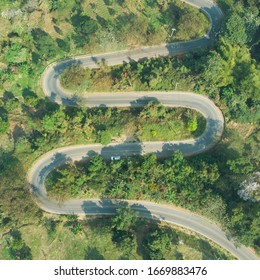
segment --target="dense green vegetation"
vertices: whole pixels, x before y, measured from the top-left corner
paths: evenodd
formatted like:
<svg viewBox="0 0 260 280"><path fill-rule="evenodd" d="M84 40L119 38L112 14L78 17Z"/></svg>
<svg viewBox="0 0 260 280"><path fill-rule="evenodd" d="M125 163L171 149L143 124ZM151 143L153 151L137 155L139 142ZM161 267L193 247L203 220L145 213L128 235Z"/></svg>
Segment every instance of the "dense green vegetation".
<svg viewBox="0 0 260 280"><path fill-rule="evenodd" d="M38 83L41 74L45 66L50 62L67 56L89 52L94 53L118 49L123 49L147 45L162 43L168 40L184 40L201 36L210 28L207 18L195 8L179 1L151 1L127 0L121 1L99 0L94 2L89 0L80 1L74 0L67 1L61 0L51 0L33 1L25 0L9 1L2 0L0 9L0 92L9 91L20 97L25 87L40 93ZM172 27L178 31L171 37Z"/></svg>
<svg viewBox="0 0 260 280"><path fill-rule="evenodd" d="M113 217L80 219L75 215L63 216L56 216L45 214L41 219L38 224L26 225L18 230L14 229L3 236L0 242L0 259L28 259L32 258L36 259L84 259L89 260L116 259L232 259L231 255L224 251L216 245L199 235L194 235L180 228L174 228L152 221L137 218L135 212L126 207L120 207L117 215Z"/></svg>
<svg viewBox="0 0 260 280"><path fill-rule="evenodd" d="M111 68L104 66L97 70L84 69L80 66L74 66L68 69L64 72L61 80L64 86L78 93L89 91L134 91L157 90L190 90L208 95L220 105L224 112L227 118L240 121L257 123L260 117L258 108L260 96L260 72L259 65L256 60L251 57L250 52L247 46L233 45L222 36L216 45L216 50L210 52L205 59L204 54L188 55L177 58L169 58L153 59L138 63L134 63L117 66Z"/></svg>
<svg viewBox="0 0 260 280"><path fill-rule="evenodd" d="M166 14L158 19L158 8L151 6L150 10L144 5L150 1L123 1L124 6L117 1L106 1L90 8L90 1L64 1L60 0L42 1L40 5L35 1L16 1L2 0L0 10L0 92L2 96L0 100L0 242L1 258L25 259L34 258L113 258L118 259L122 257L138 258L135 247L132 252L120 250L112 241L111 221L100 219L96 222L82 222L72 217L47 216L36 206L28 192L26 173L35 159L52 148L73 144L96 142L106 143L110 141L107 131L115 127L115 123L110 123L110 114L118 118L120 111L107 109L88 110L77 108L64 108L43 99L39 79L45 67L51 61L71 55L124 48L136 45L141 36L140 44L152 44L162 40L185 39L191 27L187 26L170 38L168 29L173 26L165 26L166 33L157 33L156 20L165 20ZM68 188L64 195L95 196L99 194L114 197L118 195L111 182L119 188L130 182L133 190L127 189L127 193L119 193L120 197L135 197L157 200L160 194L167 201L211 216L224 224L240 243L254 247L260 254L260 204L251 200L245 200L238 195L242 183L249 181L259 169L259 116L260 84L259 4L258 0L218 0L226 14L215 45L194 54L190 53L173 58L153 59L142 63L125 65L111 69L103 67L102 71L85 71L92 77L78 86L77 90L104 90L103 85L110 90L188 90L207 95L221 108L225 116L226 126L222 141L215 149L202 155L184 159L179 153L162 162L151 156L132 158L110 163L95 156L97 167L102 167L104 177L115 169L122 171L122 186L119 175L102 187L99 193L98 189L89 190L88 182L100 179L94 173L94 162L89 162L85 166L69 167L66 172L74 171L71 181L79 179L78 170L84 170L84 176L93 175L74 185L75 193ZM147 33L147 36L140 35L143 30L135 29L136 33L120 29L117 35L105 25L112 19L112 27L119 14L131 15L134 8L138 15L147 10L148 18L152 14L154 19L148 26L155 26L154 33ZM136 242L155 249L159 231L163 231L166 245L159 248L164 252L145 249L146 258L176 258L176 252L165 252L169 242L167 230L157 228L149 234L138 226L131 234L147 236L147 240L136 238ZM186 236L192 240L186 248L176 250L186 258L211 258L208 247L204 250L194 237ZM190 19L190 25L195 26L198 14L193 19L187 11L179 19L177 15L174 24ZM135 186L143 176L144 193L138 193ZM104 74L104 78L99 86L91 82ZM167 195L166 182L170 186L175 196ZM61 178L68 182L71 177L64 177L65 171L59 170ZM132 165L141 167L136 174L132 173ZM180 165L191 175L186 180ZM155 172L147 177L149 163ZM198 251L193 257L188 254L196 247ZM162 5L169 9L167 1L157 1ZM104 238L108 240L105 246L98 241ZM100 126L101 121L107 120L105 129ZM182 4L174 3L180 12ZM170 174L163 173L162 168L166 168ZM110 16L111 6L116 12ZM119 124L115 136L120 135ZM127 178L128 173L138 178ZM133 22L125 20L128 24L132 27ZM42 233L45 241L39 240ZM98 34L92 31L98 27ZM144 21L145 14L139 18ZM217 257L225 258L222 254ZM206 213L207 207L211 210Z"/></svg>
<svg viewBox="0 0 260 280"><path fill-rule="evenodd" d="M199 136L204 132L206 122L204 117L199 113L193 110L181 108L166 108L158 102L148 100L146 106L137 108L135 107L116 109L118 108L95 108L91 109L79 108L68 108L62 107L40 100L32 92L27 92L22 103L12 95L5 94L3 99L4 107L2 107L4 117L2 119L3 126L0 135L3 135L3 143L7 132L10 128L10 119L13 126L13 134L14 140L22 139L33 150L48 149L48 145L57 145L75 143L100 143L106 145L112 141L117 142L135 142L157 140L164 140L166 141L187 139ZM18 115L21 115L19 123L15 124Z"/></svg>
<svg viewBox="0 0 260 280"><path fill-rule="evenodd" d="M127 158L117 161L107 162L100 156L93 156L86 164L78 165L72 164L52 172L49 179L47 179L47 187L49 195L54 197L59 200L78 195L88 197L90 196L129 199L152 200L159 202L163 201L188 208L194 211L200 211L211 218L221 221L226 220L226 205L222 198L214 193L214 186L219 176L217 165L197 159L186 161L181 153L174 153L173 157L160 162L154 154L141 157Z"/></svg>

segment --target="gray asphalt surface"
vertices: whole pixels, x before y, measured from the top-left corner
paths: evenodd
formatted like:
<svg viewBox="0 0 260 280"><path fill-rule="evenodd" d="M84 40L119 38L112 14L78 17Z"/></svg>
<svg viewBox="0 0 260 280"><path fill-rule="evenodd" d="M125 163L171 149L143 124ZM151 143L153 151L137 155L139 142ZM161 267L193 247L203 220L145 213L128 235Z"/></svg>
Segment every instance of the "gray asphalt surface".
<svg viewBox="0 0 260 280"><path fill-rule="evenodd" d="M140 216L160 220L179 225L197 232L212 240L230 252L239 259L257 259L253 252L244 246L240 247L236 246L233 240L229 240L224 231L209 220L183 209L175 208L169 205L164 205L143 201L92 200L71 200L61 203L48 199L44 183L46 176L55 168L66 162L85 159L86 161L92 154L99 154L108 159L113 155L128 156L153 152L161 157L166 157L171 155L173 151L180 150L187 156L197 154L209 149L218 142L221 137L224 126L224 120L221 111L206 97L192 93L176 92L160 92L116 93L88 94L79 100L69 93L63 90L60 86L59 77L63 70L74 64L80 64L85 67L96 68L100 62L104 62L108 65L114 65L143 60L148 58L171 55L193 51L211 44L217 29L217 24L222 16L222 12L216 5L207 0L191 0L184 1L201 9L209 18L212 25L208 33L209 39L205 37L195 40L142 48L137 50L125 51L88 56L82 56L53 64L46 69L42 81L44 93L52 101L66 105L77 105L91 107L105 106L110 107L141 106L151 100L157 100L169 107L186 107L194 109L202 113L208 122L205 132L199 138L182 141L111 144L107 146L97 145L85 145L71 146L53 150L39 158L33 165L28 174L28 180L31 186L31 191L39 207L48 212L60 214L109 215L114 215L119 204L128 204L137 211Z"/></svg>

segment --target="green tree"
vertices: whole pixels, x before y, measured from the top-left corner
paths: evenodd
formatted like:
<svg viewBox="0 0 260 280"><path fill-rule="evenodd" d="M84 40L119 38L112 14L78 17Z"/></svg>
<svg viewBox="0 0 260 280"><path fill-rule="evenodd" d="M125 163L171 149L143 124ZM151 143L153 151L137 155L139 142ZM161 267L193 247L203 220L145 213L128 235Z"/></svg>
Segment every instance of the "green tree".
<svg viewBox="0 0 260 280"><path fill-rule="evenodd" d="M166 115L166 108L160 103L152 101L150 101L146 106L145 105L139 115L142 118L151 119L164 118Z"/></svg>
<svg viewBox="0 0 260 280"><path fill-rule="evenodd" d="M29 89L25 88L23 91L23 95L22 93L24 100L25 104L29 106L35 107L39 104L39 100L40 101L38 97L34 92Z"/></svg>
<svg viewBox="0 0 260 280"><path fill-rule="evenodd" d="M228 165L230 170L236 174L247 174L253 171L254 169L254 167L250 160L250 158L245 157L241 157L234 160L229 160L227 161L227 165Z"/></svg>
<svg viewBox="0 0 260 280"><path fill-rule="evenodd" d="M41 121L41 130L42 132L46 137L49 133L49 135L63 133L66 131L68 124L65 120L66 120L66 116L62 107L58 107L60 108L55 112L53 114L49 114L45 115Z"/></svg>
<svg viewBox="0 0 260 280"><path fill-rule="evenodd" d="M44 31L40 29L34 29L32 32L35 45L38 51L42 58L46 59L55 58L57 50L57 46L55 42L49 34Z"/></svg>
<svg viewBox="0 0 260 280"><path fill-rule="evenodd" d="M18 64L26 62L30 59L30 55L28 49L18 43L12 43L10 47L5 53L5 59L7 63L12 64Z"/></svg>
<svg viewBox="0 0 260 280"><path fill-rule="evenodd" d="M115 230L128 231L128 232L133 231L136 225L137 219L137 215L135 211L133 210L128 206L122 206L117 209L117 214L113 217L112 222L112 226Z"/></svg>
<svg viewBox="0 0 260 280"><path fill-rule="evenodd" d="M260 243L260 230L259 232L260 224L260 211L258 211L258 212L255 217L254 217L252 222L250 226L250 235L252 239L252 244L253 242L254 247L258 248L259 251Z"/></svg>
<svg viewBox="0 0 260 280"><path fill-rule="evenodd" d="M81 233L83 228L81 223L80 222L76 222L75 224L74 222L71 228L71 230L75 235Z"/></svg>
<svg viewBox="0 0 260 280"><path fill-rule="evenodd" d="M116 244L122 251L121 259L129 259L129 257L131 253L137 245L136 246L136 241L134 233L134 231L136 227L137 219L137 215L135 211L133 210L128 206L121 206L117 209L117 213L112 219L113 236L112 238L113 240Z"/></svg>
<svg viewBox="0 0 260 280"><path fill-rule="evenodd" d="M8 249L11 259L16 260L31 260L32 258L31 250L25 243L23 239L22 241L21 233L17 230L12 230L9 235L8 238Z"/></svg>
<svg viewBox="0 0 260 280"><path fill-rule="evenodd" d="M9 131L10 123L9 125L9 120L0 116L0 135L7 133Z"/></svg>
<svg viewBox="0 0 260 280"><path fill-rule="evenodd" d="M4 101L4 105L5 109L9 112L11 112L18 108L20 104L18 99L16 98L12 92L4 92L3 101Z"/></svg>
<svg viewBox="0 0 260 280"><path fill-rule="evenodd" d="M237 44L242 45L246 43L248 39L247 36L247 32L244 18L242 17L237 13L233 13L228 19L226 23L224 36L225 40L226 40L232 44Z"/></svg>
<svg viewBox="0 0 260 280"><path fill-rule="evenodd" d="M88 16L83 16L76 14L78 15L73 16L71 19L72 24L74 27L76 34L74 37L74 39L77 45L82 46L85 44L83 43L88 43L90 39L90 35L98 31L98 25L96 20L94 20Z"/></svg>
<svg viewBox="0 0 260 280"><path fill-rule="evenodd" d="M100 130L102 131L98 131L98 135L97 142L101 143L102 145L106 145L110 143L111 141L111 135L109 131L110 130Z"/></svg>
<svg viewBox="0 0 260 280"><path fill-rule="evenodd" d="M149 231L144 241L144 251L146 252L148 259L155 260L163 260L165 259L165 255L170 251L170 247L172 246L172 242L173 240L170 231L166 228L164 228L158 227L154 229Z"/></svg>
<svg viewBox="0 0 260 280"><path fill-rule="evenodd" d="M74 163L70 163L70 164L62 167L56 170L47 178L47 184L46 182L47 187L49 190L49 195L57 199L62 202L63 201L68 198L69 198L78 194L82 186L85 182L85 176L83 173L81 176L80 170L75 167Z"/></svg>
<svg viewBox="0 0 260 280"><path fill-rule="evenodd" d="M189 131L193 132L197 130L198 124L196 119L193 119L188 122L188 127Z"/></svg>

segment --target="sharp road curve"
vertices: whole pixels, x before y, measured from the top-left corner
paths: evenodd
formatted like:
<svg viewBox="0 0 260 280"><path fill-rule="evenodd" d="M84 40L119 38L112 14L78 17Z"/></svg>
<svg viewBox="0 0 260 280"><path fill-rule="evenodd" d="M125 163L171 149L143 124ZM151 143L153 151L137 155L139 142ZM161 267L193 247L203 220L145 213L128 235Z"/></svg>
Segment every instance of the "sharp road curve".
<svg viewBox="0 0 260 280"><path fill-rule="evenodd" d="M86 159L95 153L101 154L105 159L115 155L128 156L153 152L162 157L170 156L173 151L180 150L187 156L197 154L212 148L220 140L224 126L224 120L221 112L212 101L203 96L187 92L134 92L121 94L117 93L87 94L80 100L80 104L89 107L106 106L111 107L142 106L151 100L157 100L169 107L185 107L194 109L202 113L207 121L206 129L200 137L183 141L111 144L107 146L97 145L81 145L65 147L51 151L39 158L33 165L27 174L32 193L38 206L44 210L49 212L61 214L114 215L119 204L128 204L143 217L161 220L187 228L197 232L212 240L230 252L239 259L258 259L248 248L235 246L233 240L229 240L223 230L208 220L183 209L175 208L169 205L163 205L145 201L88 200L70 200L61 204L48 198L44 184L47 175L55 168L66 162L71 161ZM60 87L59 77L63 70L74 64L78 64L92 68L98 67L98 63L103 62L109 65L114 65L147 59L154 57L173 55L193 51L211 44L222 16L222 12L216 4L207 0L190 0L185 2L195 6L202 10L210 20L211 28L206 36L195 40L166 44L158 46L144 47L137 50L129 50L90 56L82 56L52 64L46 70L42 78L43 89L46 96L54 102L70 106L78 105L77 99Z"/></svg>

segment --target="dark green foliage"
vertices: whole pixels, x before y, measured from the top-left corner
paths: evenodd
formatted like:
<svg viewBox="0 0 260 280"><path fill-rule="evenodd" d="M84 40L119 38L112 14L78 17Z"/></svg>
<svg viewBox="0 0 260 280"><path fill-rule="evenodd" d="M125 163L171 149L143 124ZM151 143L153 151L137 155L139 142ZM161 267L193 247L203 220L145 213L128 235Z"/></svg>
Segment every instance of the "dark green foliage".
<svg viewBox="0 0 260 280"><path fill-rule="evenodd" d="M128 206L122 206L117 209L117 213L112 219L112 226L113 234L112 239L115 244L116 242L116 246L120 248L123 252L121 259L129 259L130 254L133 250L136 245L135 228L136 230L137 220L137 215L135 211L133 210Z"/></svg>
<svg viewBox="0 0 260 280"><path fill-rule="evenodd" d="M26 184L25 181L26 171L25 173L23 165L17 158L17 153L16 155L12 152L5 151L0 148L0 191L1 195L0 206L0 211L3 211L5 219L10 219L8 220L12 222L10 226L17 227L29 221L36 219L37 212L39 209L31 199L28 199L28 193L25 188ZM17 147L19 143L18 141Z"/></svg>
<svg viewBox="0 0 260 280"><path fill-rule="evenodd" d="M170 231L169 228L154 227L156 228L150 231L149 231L145 238L144 243L144 251L148 259L155 260L162 260L166 259L165 254L171 250L171 246L173 246L173 230Z"/></svg>
<svg viewBox="0 0 260 280"><path fill-rule="evenodd" d="M143 107L137 108L126 108L121 110L108 108L96 108L86 110L79 108L70 109L56 106L52 103L46 103L44 109L40 107L41 101L39 101L35 108L39 110L40 114L36 113L33 122L33 129L30 134L29 140L34 150L39 147L42 141L51 142L61 141L61 139L68 139L68 135L77 142L80 139L85 139L89 142L96 142L105 145L111 142L112 137L119 137L127 133L127 137L132 137L138 141L165 140L185 139L192 136L198 136L202 134L205 128L205 120L200 114L193 110L178 108L164 108L159 102L152 102ZM189 131L188 124L193 119L197 120L198 126L196 130L192 132ZM25 98L29 98L25 103L30 106L29 101L32 102L36 101L32 93L23 93ZM152 131L156 131L155 136Z"/></svg>
<svg viewBox="0 0 260 280"><path fill-rule="evenodd" d="M259 119L259 112L258 108L259 104L260 93L259 89L260 83L259 75L260 71L256 62L251 57L249 51L245 46L241 47L236 45L234 46L221 39L218 51L214 51L208 56L207 61L204 65L204 70L201 76L204 82L200 82L200 92L203 87L211 97L216 99L220 97L220 103L224 105L225 110L227 117L231 117L232 119L244 122L252 122L256 123Z"/></svg>
<svg viewBox="0 0 260 280"><path fill-rule="evenodd" d="M84 259L87 260L104 260L103 254L102 256L100 253L95 247L89 246L88 248L87 246L86 253Z"/></svg>
<svg viewBox="0 0 260 280"><path fill-rule="evenodd" d="M155 155L147 155L143 158L133 159L129 158L114 162L109 163L97 155L93 156L87 164L83 167L79 166L75 173L75 166L57 170L58 174L51 178L48 184L50 192L57 195L56 185L60 182L64 182L62 186L68 185L70 188L74 187L78 189L78 193L82 193L82 186L86 187L99 193L99 196L126 199L141 199L149 197L152 200L164 200L168 202L187 207L192 210L199 210L204 205L203 201L214 199L214 194L210 188L218 178L219 174L216 165L212 164L207 164L201 161L195 161L191 163L184 159L181 153L174 153L172 157L162 162L158 161ZM117 220L122 225L118 229L122 230L127 221ZM207 213L218 220L219 214L214 215L214 211ZM70 180L70 176L65 176L61 173L71 174L73 181ZM76 185L72 181L76 182L80 181L83 185Z"/></svg>
<svg viewBox="0 0 260 280"><path fill-rule="evenodd" d="M253 60L247 47L230 44L222 38L216 51L212 51L207 57L205 62L205 56L195 55L188 55L180 59L173 58L153 59L138 63L126 64L110 68L105 67L98 70L85 70L78 66L73 67L64 72L62 79L64 86L79 92L92 91L122 91L165 90L194 90L205 93L222 105L227 118L231 118L239 121L256 123L260 117L258 108L260 95L260 72L258 64ZM190 119L190 131L196 128L196 119Z"/></svg>
<svg viewBox="0 0 260 280"><path fill-rule="evenodd" d="M0 135L7 133L9 131L10 123L9 125L9 120L7 116L7 114L3 114L3 112L0 116ZM2 108L0 106L0 112Z"/></svg>
<svg viewBox="0 0 260 280"><path fill-rule="evenodd" d="M66 53L70 52L70 41L67 39L68 40L64 39L66 40L60 39L56 39L56 41L60 49Z"/></svg>
<svg viewBox="0 0 260 280"><path fill-rule="evenodd" d="M23 91L22 95L24 99L25 104L28 106L36 107L39 103L39 99L36 93L27 88L26 87Z"/></svg>
<svg viewBox="0 0 260 280"><path fill-rule="evenodd" d="M34 29L32 32L33 37L35 45L38 51L42 58L46 60L49 59L54 58L56 55L57 47L56 43L50 35L44 31L40 29Z"/></svg>
<svg viewBox="0 0 260 280"><path fill-rule="evenodd" d="M224 193L218 189L219 172L217 167L220 166L222 176L226 176L225 172L238 172L252 172L252 163L245 158L244 160L228 161L230 167L230 171L222 164L223 158L219 161L217 155L213 158L209 156L203 155L190 160L185 159L181 153L174 153L173 158L162 161L158 161L155 155L147 155L143 158L130 158L108 163L98 156L94 156L89 163L77 166L79 177L75 180L82 180L88 189L94 189L100 196L123 199L141 199L160 201L165 201L199 212L204 215L221 223L239 236L242 242L257 247L259 237L255 229L259 218L256 214L258 210L257 205L247 202L241 202L236 194L237 190L237 185L236 181L232 182L230 177L226 182L229 193ZM114 241L120 246L127 246L122 240L134 240L131 234L132 217L125 209L121 209L122 215L114 217ZM163 257L162 253L155 250L156 258ZM250 235L251 228L254 233Z"/></svg>
<svg viewBox="0 0 260 280"><path fill-rule="evenodd" d="M78 46L82 46L81 47L90 42L90 35L98 31L98 26L97 22L88 16L86 16L76 15L71 18L72 25L74 26L75 31L75 35L73 36L74 40Z"/></svg>
<svg viewBox="0 0 260 280"><path fill-rule="evenodd" d="M51 237L55 236L57 224L57 221L54 220L49 218L44 218L42 221L43 226L46 228L48 236Z"/></svg>
<svg viewBox="0 0 260 280"><path fill-rule="evenodd" d="M15 97L13 93L9 92L6 92L5 90L3 97L4 106L8 112L12 112L13 111L20 105L19 100Z"/></svg>
<svg viewBox="0 0 260 280"><path fill-rule="evenodd" d="M260 209L259 205L254 205L254 203L250 202L244 203L246 202L241 202L236 204L236 205L232 210L231 227L236 233L243 244L245 244L249 246L253 246L259 250L260 233L259 232L260 214L259 216Z"/></svg>
<svg viewBox="0 0 260 280"><path fill-rule="evenodd" d="M78 234L82 232L82 224L80 222L76 222L75 224L74 222L71 228L71 230L74 234Z"/></svg>
<svg viewBox="0 0 260 280"><path fill-rule="evenodd" d="M9 234L7 240L8 247L8 251L10 258L10 259L17 260L28 260L32 259L31 249L28 247L22 239L20 232L17 230L12 230Z"/></svg>
<svg viewBox="0 0 260 280"><path fill-rule="evenodd" d="M66 0L48 0L49 2L49 6L50 12L60 9L64 8L64 7L66 4Z"/></svg>

